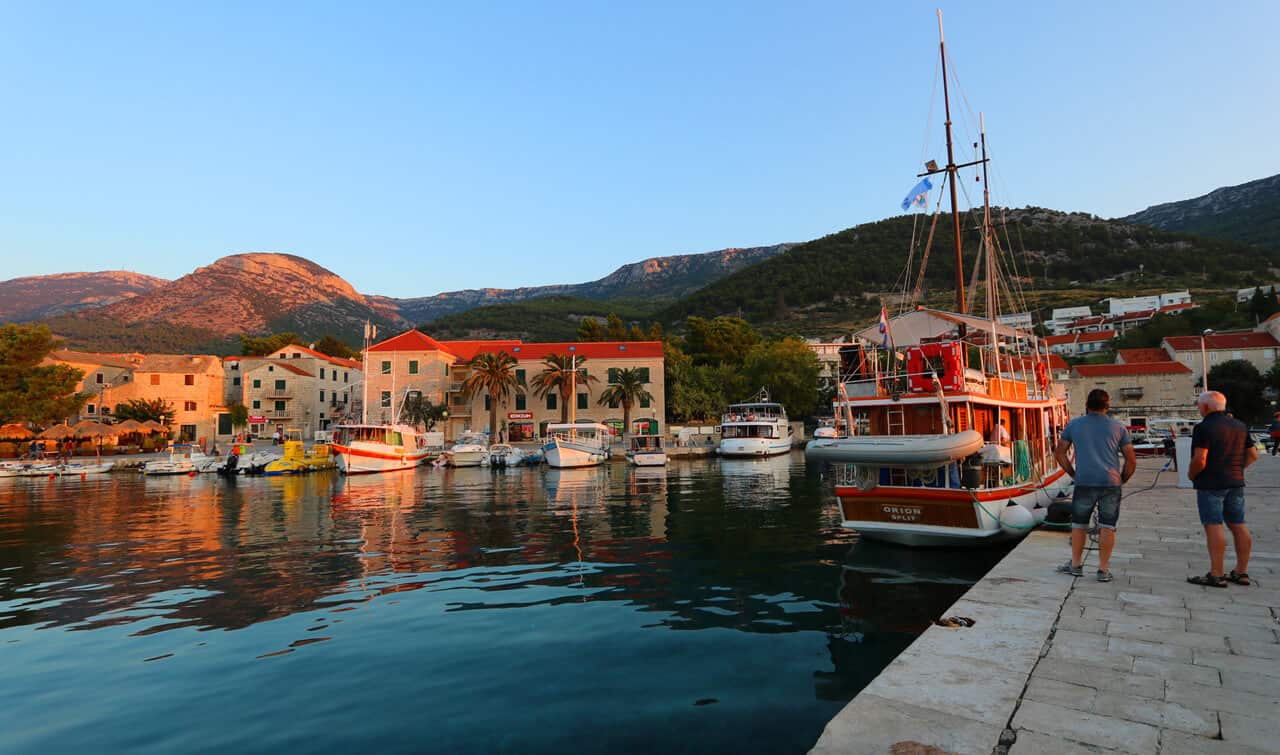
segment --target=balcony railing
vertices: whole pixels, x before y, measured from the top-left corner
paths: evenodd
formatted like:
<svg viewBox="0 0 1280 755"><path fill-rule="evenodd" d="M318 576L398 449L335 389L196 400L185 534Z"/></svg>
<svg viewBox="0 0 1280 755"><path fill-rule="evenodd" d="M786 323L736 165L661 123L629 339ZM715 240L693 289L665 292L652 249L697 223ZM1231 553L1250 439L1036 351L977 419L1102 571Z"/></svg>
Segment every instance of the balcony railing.
<svg viewBox="0 0 1280 755"><path fill-rule="evenodd" d="M265 395L266 398L271 399L292 399L294 395L292 390L288 390L270 389Z"/></svg>
<svg viewBox="0 0 1280 755"><path fill-rule="evenodd" d="M1139 399L1143 397L1144 393L1144 389L1141 387L1121 387L1120 392L1122 398L1131 399Z"/></svg>

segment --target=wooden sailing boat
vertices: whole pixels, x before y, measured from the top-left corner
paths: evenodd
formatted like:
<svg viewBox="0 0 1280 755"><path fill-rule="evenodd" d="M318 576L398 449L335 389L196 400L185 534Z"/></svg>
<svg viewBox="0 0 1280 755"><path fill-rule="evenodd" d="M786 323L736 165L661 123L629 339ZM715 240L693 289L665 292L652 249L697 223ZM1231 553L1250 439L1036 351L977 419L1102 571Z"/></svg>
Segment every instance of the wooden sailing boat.
<svg viewBox="0 0 1280 755"><path fill-rule="evenodd" d="M1053 460L1052 449L1068 418L1063 387L1053 382L1044 345L1033 335L998 323L997 264L990 222L989 193L984 189L982 261L986 274L986 319L968 314L956 181L959 169L982 165L985 188L987 157L983 122L980 159L959 165L955 164L942 18L939 11L940 52L946 120L947 166L930 168L919 176L942 173L949 183L956 264L957 313L918 308L858 334L862 349L872 354L857 361L850 375L842 375L843 389L833 406L849 431L847 437L816 439L807 446L807 457L835 464L843 524L867 537L912 545L958 545L987 543L1022 535L1035 526L1048 504L1067 489L1071 482Z"/></svg>

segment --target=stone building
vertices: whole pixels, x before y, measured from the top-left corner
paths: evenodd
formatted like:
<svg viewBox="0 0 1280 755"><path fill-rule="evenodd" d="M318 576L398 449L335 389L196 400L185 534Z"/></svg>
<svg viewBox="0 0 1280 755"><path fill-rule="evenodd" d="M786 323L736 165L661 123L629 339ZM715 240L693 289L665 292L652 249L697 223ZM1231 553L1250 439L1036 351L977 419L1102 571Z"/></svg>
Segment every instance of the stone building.
<svg viewBox="0 0 1280 755"><path fill-rule="evenodd" d="M1280 341L1268 330L1256 331L1237 331L1213 333L1203 337L1204 356L1209 370L1223 362L1242 359L1251 362L1261 372L1265 373L1276 362ZM1202 370L1201 335L1169 336L1163 340L1162 347L1172 360L1178 361L1197 373Z"/></svg>
<svg viewBox="0 0 1280 755"><path fill-rule="evenodd" d="M631 368L644 370L652 400L632 407L633 432L661 432L665 414L664 360L661 341L526 343L517 340L439 341L413 329L371 346L368 351L368 417L370 421L390 421L408 395L421 395L437 405L446 404L450 415L442 428L450 440L465 430L486 430L491 412L497 412L499 429L508 440L525 440L544 436L546 424L560 422L559 394L536 395L530 386L534 376L543 370L543 360L554 354L575 354L584 358L583 367L595 381L579 385L574 404L578 420L595 420L615 425L620 431L622 408L598 405L598 399L615 370ZM489 397L483 394L466 399L462 387L470 372L467 364L479 353L505 351L517 360L515 375L518 384L512 396L500 406L491 407Z"/></svg>
<svg viewBox="0 0 1280 755"><path fill-rule="evenodd" d="M1197 417L1195 402L1197 397L1196 374L1184 364L1168 360L1156 362L1080 365L1073 366L1068 381L1068 407L1073 417L1084 413L1087 394L1097 387L1107 391L1111 398L1111 415L1123 423L1130 425L1145 425L1147 419L1154 417Z"/></svg>
<svg viewBox="0 0 1280 755"><path fill-rule="evenodd" d="M361 362L329 356L305 346L291 344L263 357L230 357L224 360L226 368L225 394L228 403L242 403L249 411L249 430L258 435L268 435L278 428L300 430L308 440L318 431L325 431L351 418L356 410L361 388Z"/></svg>

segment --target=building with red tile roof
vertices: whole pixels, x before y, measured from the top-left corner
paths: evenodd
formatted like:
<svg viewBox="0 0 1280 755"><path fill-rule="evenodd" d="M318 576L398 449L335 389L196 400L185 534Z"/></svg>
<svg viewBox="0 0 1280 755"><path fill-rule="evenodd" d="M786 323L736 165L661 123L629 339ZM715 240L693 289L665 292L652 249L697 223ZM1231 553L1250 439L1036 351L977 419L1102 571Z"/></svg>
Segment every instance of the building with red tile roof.
<svg viewBox="0 0 1280 755"><path fill-rule="evenodd" d="M1088 393L1095 388L1105 389L1111 397L1111 415L1126 424L1143 424L1148 417L1197 417L1195 408L1197 375L1184 364L1166 359L1161 361L1144 361L1107 364L1083 364L1073 366L1067 384L1069 409L1074 417L1084 413L1084 403Z"/></svg>
<svg viewBox="0 0 1280 755"><path fill-rule="evenodd" d="M1162 349L1157 347L1141 348L1119 349L1116 357L1117 363L1124 364L1163 362L1170 360L1170 355Z"/></svg>
<svg viewBox="0 0 1280 755"><path fill-rule="evenodd" d="M531 380L545 368L544 360L553 355L575 355L583 360L583 370L590 378L579 385L573 401L577 418L620 423L622 415L621 407L599 406L599 395L619 369L638 369L646 379L651 398L632 409L633 431L659 432L665 414L664 351L661 341L583 342L525 342L518 340L437 340L415 328L372 345L368 351L368 420L375 421L389 420L408 394L419 394L435 404L448 404L450 415L444 429L448 438L467 430L487 429L491 410L497 412L504 439L522 440L544 434L546 424L561 421L561 397L556 394L537 394ZM515 375L518 385L512 395L495 408L487 395L466 396L464 388L473 358L484 352L505 352L516 359Z"/></svg>
<svg viewBox="0 0 1280 755"><path fill-rule="evenodd" d="M1261 372L1266 372L1276 361L1280 344L1275 335L1265 329L1261 331L1234 331L1209 334L1203 338L1204 360L1210 370L1216 365L1227 361L1242 360L1250 362ZM1202 370L1201 336L1196 335L1166 337L1161 345L1170 358L1186 365L1198 372Z"/></svg>
<svg viewBox="0 0 1280 755"><path fill-rule="evenodd" d="M1075 333L1045 337L1045 341L1050 351L1065 356L1080 356L1103 351L1118 334L1113 330L1102 330L1104 331Z"/></svg>

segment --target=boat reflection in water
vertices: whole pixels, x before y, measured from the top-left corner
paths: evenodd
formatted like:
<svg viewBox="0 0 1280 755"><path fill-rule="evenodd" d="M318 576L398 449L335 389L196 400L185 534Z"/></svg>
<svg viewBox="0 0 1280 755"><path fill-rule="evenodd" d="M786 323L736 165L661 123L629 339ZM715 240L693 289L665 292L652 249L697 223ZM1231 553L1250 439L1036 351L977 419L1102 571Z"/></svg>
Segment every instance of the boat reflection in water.
<svg viewBox="0 0 1280 755"><path fill-rule="evenodd" d="M880 670L864 663L867 655L893 658L905 649L1008 552L1010 547L977 551L962 549L923 551L900 548L890 544L862 539L850 549L840 569L837 592L840 622L839 629L830 633L828 644L835 672L815 674L817 695L829 699L848 699L873 680Z"/></svg>
<svg viewBox="0 0 1280 755"><path fill-rule="evenodd" d="M799 751L809 747L842 704L961 589L930 575L949 573L923 555L856 549L842 577L842 564L857 536L843 528L828 485L803 475L803 460L796 455L759 462L676 461L649 469L617 464L579 470L422 469L390 475L342 476L334 472L282 478L147 478L140 475L0 481L0 644L5 648L6 720L23 722L4 741L23 751L129 750L140 741L164 741L168 750L308 750L322 731L325 749L406 749L409 745L461 751ZM429 741L418 728L423 705L434 711ZM217 698L218 716L190 701Z"/></svg>

